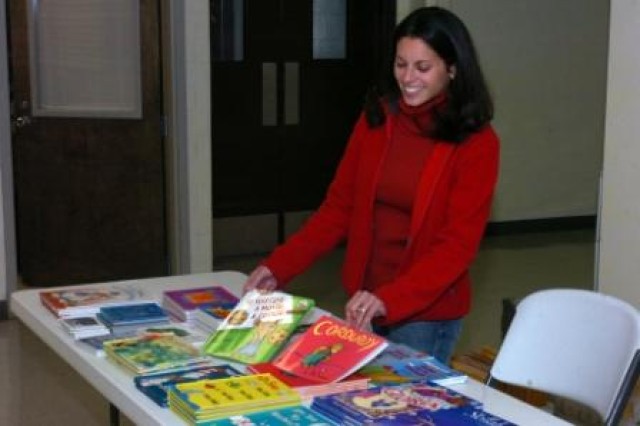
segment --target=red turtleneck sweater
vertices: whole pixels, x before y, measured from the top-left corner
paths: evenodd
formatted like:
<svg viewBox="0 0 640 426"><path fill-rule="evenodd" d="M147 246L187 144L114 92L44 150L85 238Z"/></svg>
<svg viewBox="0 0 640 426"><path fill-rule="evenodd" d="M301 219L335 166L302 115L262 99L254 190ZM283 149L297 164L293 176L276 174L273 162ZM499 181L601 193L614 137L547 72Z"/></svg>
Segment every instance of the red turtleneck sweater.
<svg viewBox="0 0 640 426"><path fill-rule="evenodd" d="M400 100L397 123L392 134L388 151L382 165L376 192L373 213L373 240L371 257L367 267L364 284L365 288L373 290L381 284L391 281L397 273L405 252L416 191L425 163L433 148L434 141L424 136L424 130L429 124L433 105L440 102L431 102L415 107L409 106Z"/></svg>

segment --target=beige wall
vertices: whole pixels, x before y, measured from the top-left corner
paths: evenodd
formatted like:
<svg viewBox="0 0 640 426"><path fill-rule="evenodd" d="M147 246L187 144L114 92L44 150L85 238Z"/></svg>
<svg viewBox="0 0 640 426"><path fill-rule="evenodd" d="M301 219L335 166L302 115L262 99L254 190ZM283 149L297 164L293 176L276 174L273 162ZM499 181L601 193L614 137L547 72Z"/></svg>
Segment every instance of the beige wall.
<svg viewBox="0 0 640 426"><path fill-rule="evenodd" d="M640 309L640 189L640 92L640 48L638 44L640 37L640 3L636 0L612 0L607 103L603 175L603 191L600 221L600 253L598 267L598 283L601 291L625 299Z"/></svg>

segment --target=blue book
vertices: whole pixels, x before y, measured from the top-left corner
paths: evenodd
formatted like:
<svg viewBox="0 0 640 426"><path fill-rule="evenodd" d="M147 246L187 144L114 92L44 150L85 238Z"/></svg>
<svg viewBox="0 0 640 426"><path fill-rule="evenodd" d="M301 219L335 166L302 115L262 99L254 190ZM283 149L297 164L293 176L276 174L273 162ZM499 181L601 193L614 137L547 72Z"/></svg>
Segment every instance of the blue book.
<svg viewBox="0 0 640 426"><path fill-rule="evenodd" d="M412 381L419 380L423 381L428 380L443 385L447 385L463 383L468 379L465 374L451 368L446 365L433 356L424 356L426 357L412 358L390 362L391 369L401 376L405 377Z"/></svg>
<svg viewBox="0 0 640 426"><path fill-rule="evenodd" d="M311 408L341 425L360 425L365 424L385 426L398 425L432 425L465 426L477 425L496 426L514 425L512 423L483 410L481 403L456 392L431 382L413 382L390 386L381 386L314 398Z"/></svg>
<svg viewBox="0 0 640 426"><path fill-rule="evenodd" d="M143 324L153 322L168 321L169 317L157 303L143 303L136 304L113 306L105 307L101 308L97 317L108 326L116 326L136 324Z"/></svg>
<svg viewBox="0 0 640 426"><path fill-rule="evenodd" d="M199 426L236 426L240 425L245 426L331 426L336 424L319 413L303 406L294 406L242 415L232 416L226 419L214 420L207 422L198 423Z"/></svg>
<svg viewBox="0 0 640 426"><path fill-rule="evenodd" d="M135 377L134 382L137 388L161 407L168 407L168 386L172 384L188 382L204 379L212 379L243 375L240 371L226 364L224 365L197 367L171 371L169 372L144 374Z"/></svg>

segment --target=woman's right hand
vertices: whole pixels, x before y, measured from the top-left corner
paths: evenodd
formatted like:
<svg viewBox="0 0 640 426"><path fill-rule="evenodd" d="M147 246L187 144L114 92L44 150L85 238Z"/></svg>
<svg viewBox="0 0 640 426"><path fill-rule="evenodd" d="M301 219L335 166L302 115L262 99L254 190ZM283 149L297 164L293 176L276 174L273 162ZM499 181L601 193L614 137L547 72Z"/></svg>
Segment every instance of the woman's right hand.
<svg viewBox="0 0 640 426"><path fill-rule="evenodd" d="M243 286L243 294L255 289L265 291L272 291L276 289L278 285L277 281L270 269L263 265L261 265L254 269Z"/></svg>

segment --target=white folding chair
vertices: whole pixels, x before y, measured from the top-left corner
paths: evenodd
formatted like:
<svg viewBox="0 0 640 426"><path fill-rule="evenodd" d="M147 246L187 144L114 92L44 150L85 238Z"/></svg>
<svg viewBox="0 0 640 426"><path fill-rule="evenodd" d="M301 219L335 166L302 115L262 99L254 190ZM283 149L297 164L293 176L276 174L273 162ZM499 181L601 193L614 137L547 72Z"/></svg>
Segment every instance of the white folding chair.
<svg viewBox="0 0 640 426"><path fill-rule="evenodd" d="M493 379L542 391L576 401L590 407L600 414L606 425L617 424L638 376L640 341L640 317L637 309L629 304L611 296L591 291L571 289L553 289L536 292L523 299L517 306L515 315L490 372L489 384Z"/></svg>

